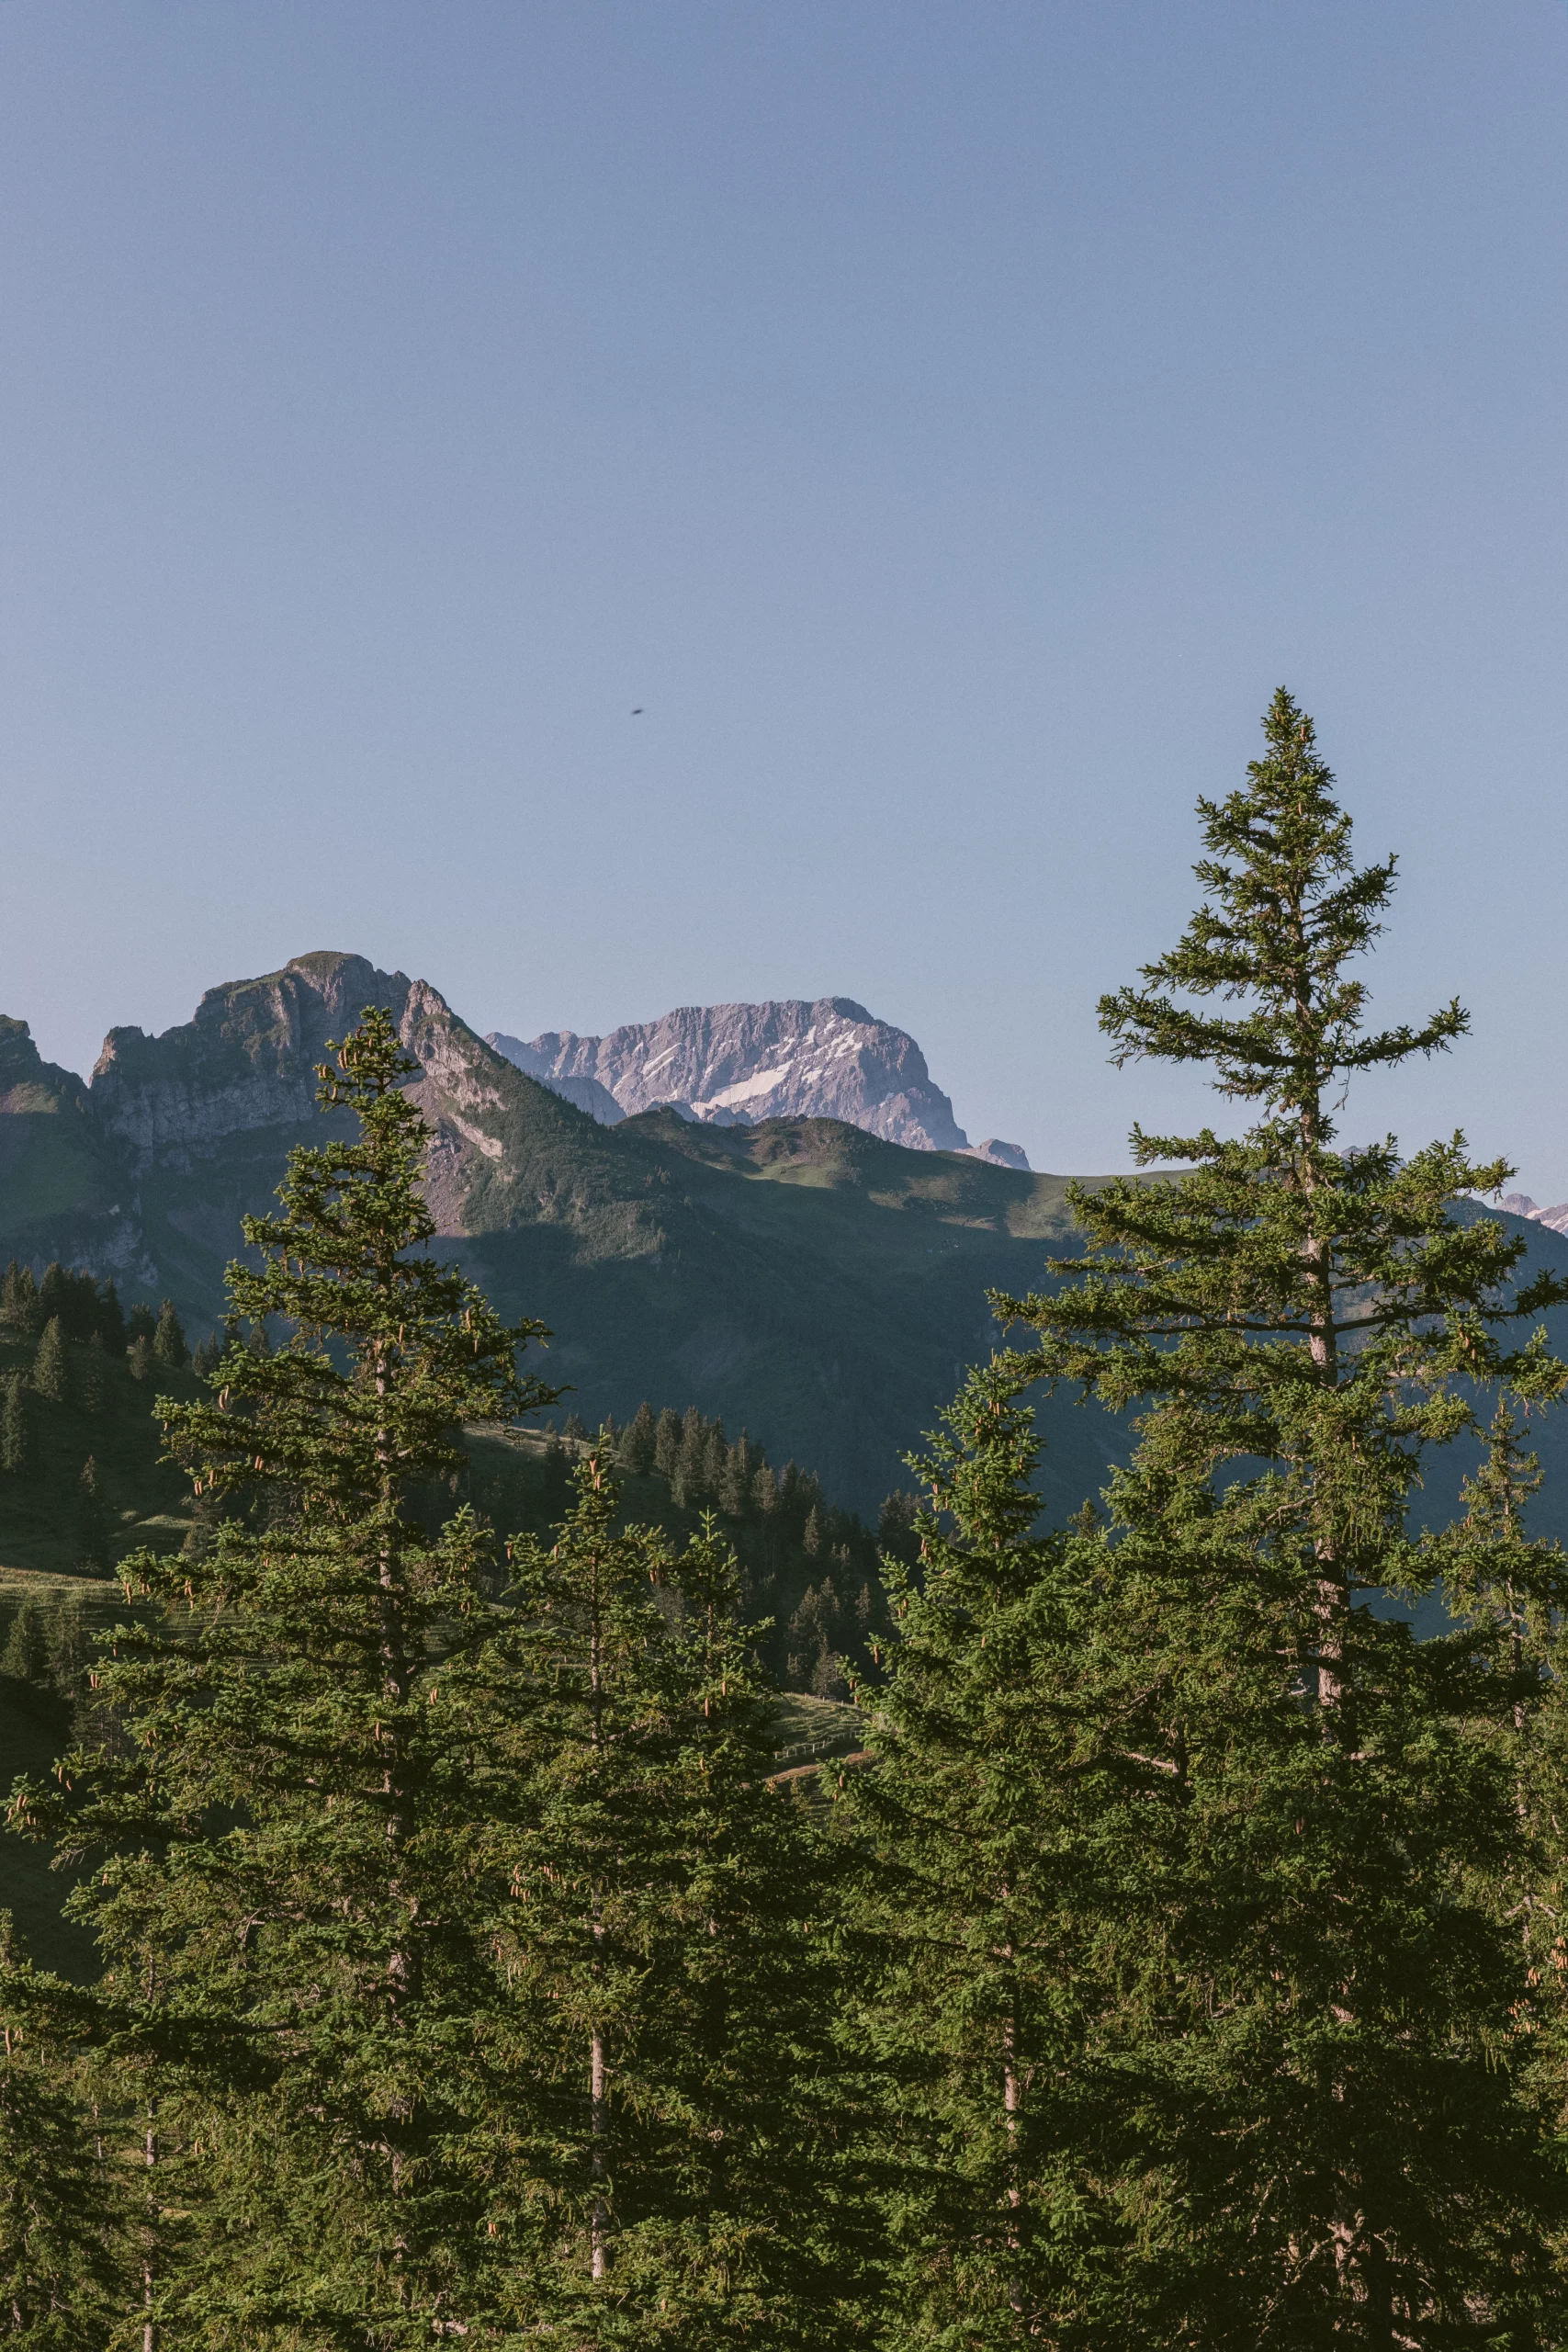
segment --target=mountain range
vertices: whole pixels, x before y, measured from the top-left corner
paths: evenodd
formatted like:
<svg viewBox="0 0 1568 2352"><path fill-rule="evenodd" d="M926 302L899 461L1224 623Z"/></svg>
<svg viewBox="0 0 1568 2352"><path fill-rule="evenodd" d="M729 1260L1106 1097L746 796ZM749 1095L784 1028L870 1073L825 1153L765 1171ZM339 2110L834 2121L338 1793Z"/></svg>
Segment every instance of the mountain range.
<svg viewBox="0 0 1568 2352"><path fill-rule="evenodd" d="M518 1067L607 1125L653 1107L669 1106L693 1121L722 1126L750 1125L783 1117L830 1117L912 1149L964 1151L1018 1170L1029 1167L1021 1148L993 1138L973 1148L955 1120L951 1099L933 1083L916 1040L844 997L679 1008L654 1023L624 1026L603 1037L552 1031L526 1042L497 1030L486 1041Z"/></svg>
<svg viewBox="0 0 1568 2352"><path fill-rule="evenodd" d="M410 1090L432 1129L427 1187L441 1238L505 1314L540 1317L556 1335L542 1366L590 1425L607 1412L625 1421L641 1402L696 1407L764 1444L773 1461L804 1459L840 1505L874 1513L964 1374L999 1340L985 1293L1029 1291L1073 1238L1066 1178L889 1139L840 1118L792 1115L729 1125L669 1106L630 1108L595 1071L625 1072L581 1039L582 1058L622 1114L605 1125L469 1029L433 986L349 955L320 952L268 975L209 989L192 1020L152 1037L135 1027L111 1030L89 1081L42 1059L22 1019L0 1019L0 1257L76 1264L117 1278L126 1300L172 1298L195 1340L222 1315L224 1266L240 1252L240 1216L269 1209L290 1148L324 1133L314 1067L370 1002L388 1006L421 1073ZM1065 1516L1099 1491L1129 1442L1124 1423L1059 1396L1043 1401L1044 1506ZM1551 1469L1540 1524L1568 1532L1568 1453L1549 1419L1536 1441ZM1568 1238L1529 1221L1532 1257L1568 1270ZM1447 1506L1460 1465L1452 1459L1433 1470L1426 1494L1434 1512ZM819 1046L824 1022L781 1031L798 1058ZM821 1000L845 1025L829 1042L863 1028L847 1000ZM903 1059L904 1096L930 1084L922 1060ZM682 1075L709 1068L697 1028ZM777 1050L763 1029L752 1030L750 1051ZM830 1068L870 1051L858 1040Z"/></svg>
<svg viewBox="0 0 1568 2352"><path fill-rule="evenodd" d="M423 1074L411 1090L433 1131L426 1187L442 1238L508 1314L540 1316L558 1335L545 1365L588 1422L608 1411L623 1420L641 1402L698 1405L784 1456L807 1460L844 1507L874 1510L969 1362L993 1344L987 1286L1030 1287L1049 1245L1067 1233L1064 1182L964 1153L907 1147L837 1119L795 1116L726 1126L670 1107L627 1110L610 1126L528 1074L465 1024L433 986L349 955L322 952L206 992L192 1020L154 1037L130 1027L111 1030L88 1082L40 1057L24 1020L0 1022L0 1256L73 1263L118 1279L126 1297L172 1298L195 1339L223 1312L223 1268L239 1251L241 1214L269 1209L290 1147L322 1134L313 1069L369 1002L388 1006ZM1115 1436L1099 1414L1077 1417L1063 1465L1077 1498L1102 1481ZM929 1083L916 1048L904 1094Z"/></svg>

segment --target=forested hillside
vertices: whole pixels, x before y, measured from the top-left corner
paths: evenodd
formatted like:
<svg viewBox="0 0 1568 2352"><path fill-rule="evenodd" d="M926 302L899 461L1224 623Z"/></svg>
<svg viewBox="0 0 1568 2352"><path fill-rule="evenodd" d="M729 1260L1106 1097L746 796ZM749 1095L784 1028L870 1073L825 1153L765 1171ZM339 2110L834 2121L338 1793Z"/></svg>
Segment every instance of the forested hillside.
<svg viewBox="0 0 1568 2352"><path fill-rule="evenodd" d="M1561 1920L1568 1753L1568 1549L1544 1533L1568 1370L1550 1341L1568 1305L1561 1240L1479 1206L1510 1173L1447 1140L1344 1149L1335 1129L1348 1078L1444 1050L1467 1026L1461 1005L1378 1032L1354 973L1393 894L1393 860L1359 869L1309 720L1281 691L1244 789L1201 807L1207 898L1177 946L1100 1007L1117 1056L1203 1064L1248 1131L1134 1138L1134 1173L1065 1190L825 1126L691 1131L626 1120L613 1178L570 1106L499 1088L430 990L366 1011L321 1063L317 1122L299 1103L299 1023L345 982L339 965L272 989L273 1030L216 1008L200 1084L146 1041L119 1040L97 1105L56 1088L73 1152L135 1159L134 1249L211 1247L190 1188L254 1178L298 1114L276 1210L245 1216L222 1325L189 1349L176 1300L131 1297L93 1267L14 1259L0 1287L0 1510L32 1566L0 1564L0 1755L16 1774L3 1853L13 1917L0 1929L0 2281L24 2345L394 2352L438 2338L625 2352L941 2352L1023 2343L1134 2352L1558 2351L1568 2342L1568 1941ZM1010 1347L982 1346L873 1533L818 1476L691 1401L585 1422L526 1296L525 1197L569 1269L624 1263L679 1298L723 1261L777 1320L739 1320L750 1368L790 1365L784 1293L885 1302L913 1252L1048 1269L993 1302ZM1072 1426L1061 1390L1096 1398L1099 1488L1042 1511L1041 1427Z"/></svg>

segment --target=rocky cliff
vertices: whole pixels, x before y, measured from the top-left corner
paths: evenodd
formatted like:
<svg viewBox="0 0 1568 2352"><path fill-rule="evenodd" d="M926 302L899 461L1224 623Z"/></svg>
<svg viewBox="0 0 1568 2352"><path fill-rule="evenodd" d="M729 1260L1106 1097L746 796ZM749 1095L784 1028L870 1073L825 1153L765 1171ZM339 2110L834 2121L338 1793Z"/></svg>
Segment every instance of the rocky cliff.
<svg viewBox="0 0 1568 2352"><path fill-rule="evenodd" d="M912 1149L975 1150L1001 1166L1028 1168L1020 1148L992 1141L973 1148L955 1120L951 1101L933 1082L916 1040L846 998L680 1008L655 1023L624 1026L603 1037L552 1032L525 1042L502 1032L491 1032L488 1041L523 1069L607 1125L662 1103L707 1125L734 1125L792 1117L832 1117Z"/></svg>
<svg viewBox="0 0 1568 2352"><path fill-rule="evenodd" d="M1502 1197L1499 1205L1506 1211L1517 1216L1529 1218L1560 1233L1568 1233L1568 1203L1543 1208L1539 1206L1530 1196L1520 1193L1509 1193Z"/></svg>

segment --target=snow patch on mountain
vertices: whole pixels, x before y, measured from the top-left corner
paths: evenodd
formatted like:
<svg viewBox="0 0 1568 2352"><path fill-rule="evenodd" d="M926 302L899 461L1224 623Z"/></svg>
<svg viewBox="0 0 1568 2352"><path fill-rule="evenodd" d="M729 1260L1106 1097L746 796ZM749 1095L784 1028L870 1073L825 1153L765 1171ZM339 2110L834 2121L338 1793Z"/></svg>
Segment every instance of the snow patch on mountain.
<svg viewBox="0 0 1568 2352"><path fill-rule="evenodd" d="M784 1117L832 1117L910 1148L965 1151L1009 1167L1028 1167L1020 1148L991 1141L973 1148L955 1120L950 1098L934 1084L915 1039L846 998L679 1008L654 1023L624 1026L603 1037L552 1031L527 1042L497 1030L486 1041L526 1072L608 1124L665 1103L692 1118L716 1125L753 1124Z"/></svg>

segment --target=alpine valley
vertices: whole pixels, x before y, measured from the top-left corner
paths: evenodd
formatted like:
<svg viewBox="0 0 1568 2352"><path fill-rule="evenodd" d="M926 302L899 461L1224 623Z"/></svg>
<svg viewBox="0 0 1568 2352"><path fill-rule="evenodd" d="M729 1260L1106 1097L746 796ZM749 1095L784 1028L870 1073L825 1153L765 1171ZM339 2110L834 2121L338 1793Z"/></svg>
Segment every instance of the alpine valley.
<svg viewBox="0 0 1568 2352"><path fill-rule="evenodd" d="M686 1010L607 1037L481 1038L431 986L344 953L299 956L279 972L209 989L191 1021L152 1038L134 1027L111 1030L89 1082L40 1058L24 1020L0 1019L0 1259L64 1262L115 1278L126 1300L171 1298L193 1337L218 1323L243 1212L269 1209L290 1147L322 1131L313 1068L369 1003L387 1005L423 1075L411 1090L432 1131L427 1191L442 1238L504 1314L540 1317L556 1335L542 1367L590 1426L606 1413L624 1422L643 1400L699 1408L813 1467L838 1503L874 1514L970 1363L1000 1343L985 1293L1041 1287L1046 1258L1071 1246L1065 1178L1031 1171L1012 1146L968 1147L914 1041L845 999ZM1100 1490L1128 1433L1100 1409L1059 1396L1045 1402L1044 1508L1064 1515ZM1568 1267L1568 1238L1530 1220L1531 1252ZM1552 1419L1538 1438L1543 1460L1561 1447Z"/></svg>

